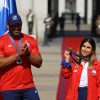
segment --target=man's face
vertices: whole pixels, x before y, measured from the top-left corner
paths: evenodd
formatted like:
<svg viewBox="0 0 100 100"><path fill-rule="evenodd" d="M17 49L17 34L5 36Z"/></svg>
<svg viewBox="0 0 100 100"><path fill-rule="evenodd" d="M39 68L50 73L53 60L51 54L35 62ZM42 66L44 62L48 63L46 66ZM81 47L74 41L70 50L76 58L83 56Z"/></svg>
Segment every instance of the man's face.
<svg viewBox="0 0 100 100"><path fill-rule="evenodd" d="M10 34L15 37L18 37L21 33L22 26L18 24L14 24L16 25L8 25L9 31Z"/></svg>

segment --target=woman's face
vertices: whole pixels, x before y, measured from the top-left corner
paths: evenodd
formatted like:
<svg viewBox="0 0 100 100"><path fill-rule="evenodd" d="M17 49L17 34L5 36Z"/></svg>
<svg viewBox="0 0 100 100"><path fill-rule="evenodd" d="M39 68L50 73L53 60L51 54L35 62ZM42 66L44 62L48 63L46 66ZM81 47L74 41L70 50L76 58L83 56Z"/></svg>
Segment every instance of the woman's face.
<svg viewBox="0 0 100 100"><path fill-rule="evenodd" d="M88 42L86 42L82 45L81 50L81 54L86 57L87 56L89 56L92 52L92 47L90 43Z"/></svg>

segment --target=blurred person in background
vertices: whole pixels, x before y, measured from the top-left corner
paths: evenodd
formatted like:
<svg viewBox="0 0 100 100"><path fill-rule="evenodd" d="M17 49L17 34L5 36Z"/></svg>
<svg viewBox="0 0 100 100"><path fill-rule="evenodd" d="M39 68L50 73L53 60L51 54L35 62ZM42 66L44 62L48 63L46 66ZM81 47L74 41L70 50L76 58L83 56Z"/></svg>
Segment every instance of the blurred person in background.
<svg viewBox="0 0 100 100"><path fill-rule="evenodd" d="M77 14L76 17L76 23L77 31L79 31L80 30L81 18L79 14Z"/></svg>
<svg viewBox="0 0 100 100"><path fill-rule="evenodd" d="M100 100L100 62L98 62L96 55L96 46L95 41L91 38L84 38L81 43L81 45L80 43L79 53L76 58L73 56L73 52L72 49L67 49L64 54L65 58L64 62L63 60L62 63L62 74L67 80L67 78L71 80L70 81L67 95L66 96L66 100ZM70 58L74 58L71 62L71 59Z"/></svg>
<svg viewBox="0 0 100 100"><path fill-rule="evenodd" d="M57 31L58 19L59 21L58 17L58 13L56 12L52 18L53 25L52 23L51 27L51 31L50 34L51 39L56 37L57 35Z"/></svg>
<svg viewBox="0 0 100 100"><path fill-rule="evenodd" d="M63 36L64 36L64 32L65 20L64 14L63 13L59 19L60 31L60 35Z"/></svg>
<svg viewBox="0 0 100 100"><path fill-rule="evenodd" d="M30 9L28 14L27 15L27 19L28 27L28 31L29 35L32 35L33 31L34 18L34 16L31 9Z"/></svg>
<svg viewBox="0 0 100 100"><path fill-rule="evenodd" d="M7 26L8 30L9 28L9 32L1 37L0 40L0 85L1 93L3 97L3 100L40 100L37 89L35 87L35 83L34 83L31 69L31 65L32 65L37 68L40 68L42 64L42 60L41 55L39 51L38 46L36 41L33 37L26 35L28 34L24 34L21 32L22 26L22 22L21 18L18 14L14 13L8 17Z"/></svg>
<svg viewBox="0 0 100 100"><path fill-rule="evenodd" d="M97 41L100 42L100 15L98 15L96 21L95 26L96 24L96 31L97 37L98 35Z"/></svg>
<svg viewBox="0 0 100 100"><path fill-rule="evenodd" d="M97 35L100 35L100 15L98 15L96 21L96 29Z"/></svg>
<svg viewBox="0 0 100 100"><path fill-rule="evenodd" d="M51 41L51 26L53 25L53 21L51 16L48 14L48 15L44 20L45 26L45 30L46 34L45 32L45 37L46 37L48 41Z"/></svg>

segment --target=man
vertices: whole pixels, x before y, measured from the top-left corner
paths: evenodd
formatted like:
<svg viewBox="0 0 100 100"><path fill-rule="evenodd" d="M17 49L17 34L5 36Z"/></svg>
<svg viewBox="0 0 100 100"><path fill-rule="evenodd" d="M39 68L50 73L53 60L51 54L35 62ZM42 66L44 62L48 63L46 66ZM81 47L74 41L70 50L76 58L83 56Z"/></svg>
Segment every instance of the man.
<svg viewBox="0 0 100 100"><path fill-rule="evenodd" d="M32 35L33 31L34 18L34 16L31 9L30 9L28 14L27 15L28 28L29 35Z"/></svg>
<svg viewBox="0 0 100 100"><path fill-rule="evenodd" d="M50 41L51 36L50 38L51 33L50 35L51 29L52 24L53 26L53 21L50 15L48 13L48 16L44 19L45 27L45 40L47 43L48 39Z"/></svg>
<svg viewBox="0 0 100 100"><path fill-rule="evenodd" d="M22 21L19 15L15 13L14 13L10 15L7 22L7 26L9 30L9 32L0 38L0 85L1 91L3 98L3 100L40 100L38 94L37 90L36 90L32 75L31 69L31 65L36 66L34 67L40 68L42 64L42 60L41 56L39 52L38 46L35 39L33 37L29 36L26 34L21 33L22 25Z"/></svg>
<svg viewBox="0 0 100 100"><path fill-rule="evenodd" d="M77 31L81 31L80 30L81 18L79 14L77 14L76 17L76 23Z"/></svg>

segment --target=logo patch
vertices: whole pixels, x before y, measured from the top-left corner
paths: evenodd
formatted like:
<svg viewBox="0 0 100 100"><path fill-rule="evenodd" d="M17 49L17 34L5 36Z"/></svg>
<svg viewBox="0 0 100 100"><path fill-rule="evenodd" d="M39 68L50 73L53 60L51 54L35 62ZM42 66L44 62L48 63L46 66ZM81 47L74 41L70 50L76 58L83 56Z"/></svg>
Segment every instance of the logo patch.
<svg viewBox="0 0 100 100"><path fill-rule="evenodd" d="M12 16L13 21L14 20L17 20L18 19L16 15Z"/></svg>
<svg viewBox="0 0 100 100"><path fill-rule="evenodd" d="M8 45L8 47L11 47L13 45Z"/></svg>
<svg viewBox="0 0 100 100"><path fill-rule="evenodd" d="M75 70L72 72L77 72L77 70Z"/></svg>
<svg viewBox="0 0 100 100"><path fill-rule="evenodd" d="M96 70L93 69L91 72L93 76L94 75L96 74Z"/></svg>

